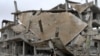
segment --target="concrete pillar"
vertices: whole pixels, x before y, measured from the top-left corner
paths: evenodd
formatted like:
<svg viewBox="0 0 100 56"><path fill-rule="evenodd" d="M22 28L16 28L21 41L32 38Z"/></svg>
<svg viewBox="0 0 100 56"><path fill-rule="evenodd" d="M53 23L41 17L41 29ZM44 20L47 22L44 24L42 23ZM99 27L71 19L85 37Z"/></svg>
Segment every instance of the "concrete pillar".
<svg viewBox="0 0 100 56"><path fill-rule="evenodd" d="M95 0L95 5L98 6L98 0Z"/></svg>
<svg viewBox="0 0 100 56"><path fill-rule="evenodd" d="M65 0L65 6L67 12L69 8L68 0Z"/></svg>
<svg viewBox="0 0 100 56"><path fill-rule="evenodd" d="M23 42L23 56L25 56L25 42Z"/></svg>
<svg viewBox="0 0 100 56"><path fill-rule="evenodd" d="M48 43L50 48L53 49L54 49L54 47L51 41L48 42L50 43Z"/></svg>
<svg viewBox="0 0 100 56"><path fill-rule="evenodd" d="M12 56L16 55L16 43L14 42L12 42Z"/></svg>
<svg viewBox="0 0 100 56"><path fill-rule="evenodd" d="M13 46L14 50L12 51L14 51L14 55L16 55L16 43L12 44L15 46Z"/></svg>
<svg viewBox="0 0 100 56"><path fill-rule="evenodd" d="M98 40L98 49L97 47L98 52L98 56L100 56L100 42Z"/></svg>
<svg viewBox="0 0 100 56"><path fill-rule="evenodd" d="M86 0L86 3L88 3L88 0Z"/></svg>
<svg viewBox="0 0 100 56"><path fill-rule="evenodd" d="M32 56L36 56L37 55L36 48L34 45L34 55Z"/></svg>

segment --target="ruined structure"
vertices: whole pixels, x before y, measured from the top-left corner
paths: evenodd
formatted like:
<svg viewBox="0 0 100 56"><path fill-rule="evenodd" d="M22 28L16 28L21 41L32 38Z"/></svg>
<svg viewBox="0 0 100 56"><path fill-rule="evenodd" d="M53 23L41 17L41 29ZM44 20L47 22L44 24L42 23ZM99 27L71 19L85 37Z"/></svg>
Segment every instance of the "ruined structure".
<svg viewBox="0 0 100 56"><path fill-rule="evenodd" d="M95 4L92 3L94 2L89 2L86 0L86 2L87 3L83 4L76 2L66 0L66 3L64 4L57 5L57 6L49 10L34 10L22 11L18 11L16 2L14 2L15 6L16 12L12 13L14 16L14 21L4 20L2 22L2 28L0 29L1 33L0 44L0 56L100 56L100 28L99 30L100 22L100 10L97 5L97 0L95 0ZM97 29L92 29L95 28Z"/></svg>

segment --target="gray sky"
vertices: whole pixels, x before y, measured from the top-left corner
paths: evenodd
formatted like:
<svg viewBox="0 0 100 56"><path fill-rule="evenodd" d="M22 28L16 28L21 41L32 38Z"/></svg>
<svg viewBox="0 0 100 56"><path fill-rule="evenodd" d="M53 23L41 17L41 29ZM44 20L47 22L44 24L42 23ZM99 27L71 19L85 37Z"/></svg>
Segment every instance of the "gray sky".
<svg viewBox="0 0 100 56"><path fill-rule="evenodd" d="M65 0L16 0L18 5L18 9L21 11L25 10L29 10L36 9L34 10L38 9L39 10L41 8L47 10L61 3L65 3ZM0 25L1 25L1 21L4 19L9 20L13 20L13 15L12 17L11 12L14 12L15 11L14 4L14 0L0 0ZM80 2L84 3L86 1L84 0L71 0L73 1ZM92 0L88 0L90 1ZM1 26L0 27L1 29Z"/></svg>

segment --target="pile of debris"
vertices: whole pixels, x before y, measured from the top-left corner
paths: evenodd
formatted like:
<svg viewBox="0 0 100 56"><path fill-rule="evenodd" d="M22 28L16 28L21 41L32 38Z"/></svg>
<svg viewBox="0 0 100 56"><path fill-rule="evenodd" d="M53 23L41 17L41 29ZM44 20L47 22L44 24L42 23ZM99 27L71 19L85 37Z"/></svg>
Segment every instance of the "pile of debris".
<svg viewBox="0 0 100 56"><path fill-rule="evenodd" d="M22 11L18 11L16 2L15 0L15 4L16 12L11 14L14 14L14 21L3 20L2 23L2 29L0 29L1 33L0 46L0 55L5 56L99 56L100 54L100 37L99 39L100 33L99 35L100 31L99 29L100 23L100 10L97 6L97 0L95 2L96 5L93 4L93 2L88 2L84 4L78 3L79 2L68 1L66 0L66 2L65 4L61 4L55 7L50 10L36 10ZM92 29L95 28L97 29Z"/></svg>

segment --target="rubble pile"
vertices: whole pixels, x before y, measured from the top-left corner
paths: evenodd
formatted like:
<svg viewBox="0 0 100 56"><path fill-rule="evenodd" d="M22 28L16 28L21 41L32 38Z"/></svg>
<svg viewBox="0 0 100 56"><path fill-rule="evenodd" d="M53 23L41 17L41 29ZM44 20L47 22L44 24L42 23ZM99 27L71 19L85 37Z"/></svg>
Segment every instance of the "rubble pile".
<svg viewBox="0 0 100 56"><path fill-rule="evenodd" d="M82 4L77 2L70 1L66 1L66 3L64 4L57 5L57 6L49 10L34 10L22 11L18 11L17 7L16 6L16 1L15 4L16 12L12 13L14 16L14 21L4 20L2 22L2 29L0 29L1 33L0 44L0 55L5 56L100 56L100 37L99 39L100 33L99 35L100 31L99 27L100 25L100 10L97 5L98 4L93 4L93 2L90 2ZM95 28L97 29L94 29Z"/></svg>

